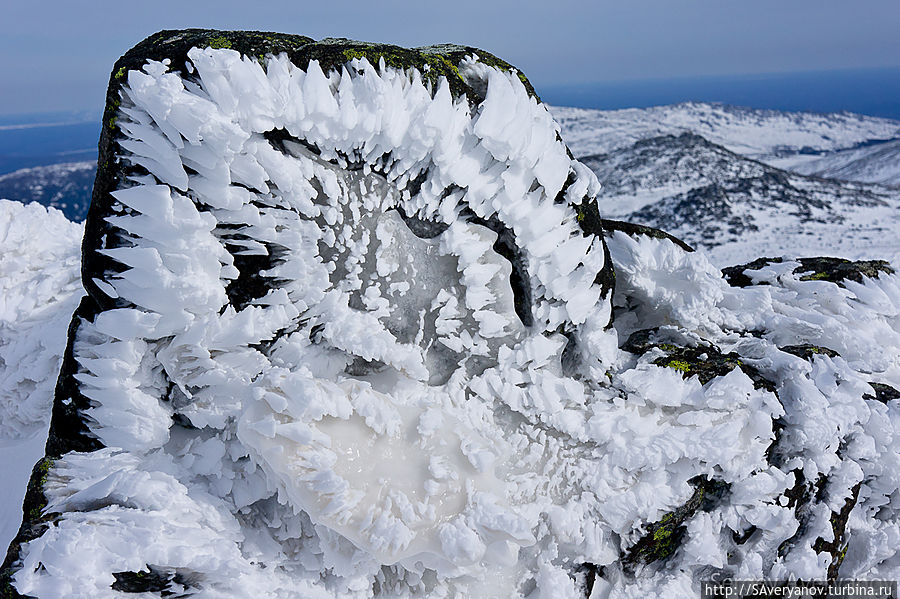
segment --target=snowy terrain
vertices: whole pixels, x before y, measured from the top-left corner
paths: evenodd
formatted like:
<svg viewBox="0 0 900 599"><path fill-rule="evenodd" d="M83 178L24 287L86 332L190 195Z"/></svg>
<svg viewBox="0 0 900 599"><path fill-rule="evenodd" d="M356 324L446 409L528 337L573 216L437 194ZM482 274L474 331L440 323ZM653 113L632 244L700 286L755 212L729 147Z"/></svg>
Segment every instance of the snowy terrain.
<svg viewBox="0 0 900 599"><path fill-rule="evenodd" d="M0 198L20 200L27 203L33 201L62 211L68 219L78 222L84 220L90 200L91 192L97 162L82 161L84 162L65 163L21 169L10 173L0 175Z"/></svg>
<svg viewBox="0 0 900 599"><path fill-rule="evenodd" d="M14 579L17 591L39 597L117 597L129 584L201 597L627 597L695 597L701 577L820 579L832 576L896 579L900 573L900 406L890 392L900 386L900 278L884 264L835 274L789 258L754 264L724 277L702 252L689 253L666 239L610 231L606 256L593 199L604 216L662 209L706 188L742 235L792 214L832 242L860 212L858 238L892 228L897 198L878 188L791 176L717 144L673 129L618 145L574 139L575 154L607 152L606 160L570 161L548 110L531 99L518 76L468 57L457 65L462 79L483 96L453 98L447 85L355 56L341 72L297 67L283 55L260 62L229 50L191 49L186 79L155 60L126 74L117 123L122 160L129 166L86 250L90 309L75 320L72 350L79 367L60 402L83 412L85 449L54 460L43 483L45 529L23 546ZM0 202L3 297L0 332L0 420L9 439L39 433L63 347L66 324L78 298L78 228L53 211ZM796 143L831 152L895 131L885 122L843 117L806 135L797 125ZM746 136L745 154L781 151L747 119L729 127ZM658 195L637 205L626 190L639 188ZM603 193L590 166L613 184ZM671 226L690 239L691 226ZM606 284L615 268L615 293Z"/></svg>
<svg viewBox="0 0 900 599"><path fill-rule="evenodd" d="M693 133L649 138L608 154L581 157L582 162L594 170L603 185L598 201L605 216L660 228L677 236L695 247L704 248L713 262L721 267L748 261L763 255L815 256L830 255L856 259L884 259L894 262L900 261L900 189L868 184L802 176L738 155Z"/></svg>
<svg viewBox="0 0 900 599"><path fill-rule="evenodd" d="M821 156L813 155L788 157L781 160L772 160L771 163L799 173L823 177L866 182L892 186L900 186L900 140L895 139L889 141L867 145L863 147L841 150Z"/></svg>
<svg viewBox="0 0 900 599"><path fill-rule="evenodd" d="M900 188L891 185L897 172L896 139L900 134L900 121L847 114L790 113L739 108L709 104L684 104L654 108L606 111L553 107L554 116L561 122L562 133L574 154L594 171L603 185L599 200L607 216L663 229L706 251L715 264L722 267L754 259L761 255L813 256L826 254L856 259L880 258L895 261L900 257L900 242L895 232L900 224Z"/></svg>
<svg viewBox="0 0 900 599"><path fill-rule="evenodd" d="M80 246L82 227L69 221L55 209L46 209L33 203L26 206L17 202L0 200L0 456L4 481L0 488L0 546L6 547L15 535L22 517L21 508L27 482L33 465L43 455L53 392L66 339L66 331L73 310L83 292L80 283Z"/></svg>
<svg viewBox="0 0 900 599"><path fill-rule="evenodd" d="M705 103L685 103L642 109L628 109L608 111L562 107L552 107L553 114L560 124L563 137L576 156L606 153L629 146L642 139L691 132L741 155L764 162L799 155L814 155L842 151L879 140L884 141L900 138L900 121L845 113L824 114L752 109Z"/></svg>

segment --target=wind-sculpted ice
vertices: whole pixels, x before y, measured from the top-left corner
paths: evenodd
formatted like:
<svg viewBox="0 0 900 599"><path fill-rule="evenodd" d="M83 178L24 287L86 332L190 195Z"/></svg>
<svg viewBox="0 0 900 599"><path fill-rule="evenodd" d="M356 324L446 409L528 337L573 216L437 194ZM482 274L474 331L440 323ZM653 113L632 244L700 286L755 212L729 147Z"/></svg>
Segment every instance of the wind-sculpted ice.
<svg viewBox="0 0 900 599"><path fill-rule="evenodd" d="M456 572L481 562L514 563L518 546L535 543L528 522L506 494L505 473L510 452L487 407L473 412L470 397L479 375L498 366L498 352L518 347L528 339L610 316L594 281L604 263L601 239L581 234L573 207L553 201L574 169L547 111L529 96L516 75L482 67L473 56L467 68L487 85L487 97L474 115L465 99L452 99L445 79L435 90L403 72L357 59L327 77L314 61L304 72L283 56L271 57L265 66L227 50L194 50L188 53L199 80L187 83L159 62L129 73L118 124L125 133L126 159L147 169L152 176L113 193L123 212L106 220L132 237L135 244L103 251L128 268L101 283L110 296L135 305L99 315L95 330L133 356L116 369L115 384L109 382L112 355L80 356L96 434L105 445L146 452L165 444L173 410L197 426L214 427L235 438L294 510L342 535L381 563ZM511 263L493 250L498 234L484 225L490 218L516 240L535 300L518 316L510 283ZM229 303L229 289L241 284L241 277L266 282L264 293ZM271 260L265 271L240 273L232 256L264 256ZM168 380L171 403L164 405L140 366ZM579 168L582 194L597 182ZM544 359L558 364L563 343L555 343L555 354ZM517 131L522 122L534 124L526 136Z"/></svg>
<svg viewBox="0 0 900 599"><path fill-rule="evenodd" d="M211 490L240 514L258 514L261 501L276 491L281 510L314 525L325 564L341 575L356 574L355 561L401 565L411 573L462 576L493 568L512 581L520 547L533 547L537 492L514 493L513 478L529 475L516 454L526 440L515 429L539 430L533 405L549 401L570 409L557 415L564 426L584 429L584 385L560 374L562 349L581 326L585 346L616 343L603 326L610 320L609 301L597 279L605 261L601 237L581 233L574 205L597 190L596 178L568 157L549 112L530 96L515 73L487 67L471 56L459 66L461 74L487 89L480 106L451 95L446 79L426 84L419 75L353 58L341 72L324 73L314 60L303 71L281 54L258 63L229 49L193 49L188 54L193 75L182 80L163 60L128 72L116 125L122 132L122 159L147 173L133 175L112 193L114 214L104 220L121 238L98 251L122 266L91 281L115 306L82 323L74 347L81 393L90 400L91 431L104 446L138 456L168 454L178 461L225 461L204 468ZM525 390L508 406L499 385L523 386L533 380L547 388L546 398Z"/></svg>
<svg viewBox="0 0 900 599"><path fill-rule="evenodd" d="M895 449L896 407L864 399L870 382L898 383L898 291L894 275L853 287L853 298L790 276L753 289L732 289L706 261L667 242L615 233L606 238L620 279L614 296L608 283L611 267L596 211L597 179L569 156L551 117L516 74L469 54L451 67L477 95L453 94L448 80L347 53L340 67L323 69L315 59L302 68L284 54L250 57L226 48L192 48L184 65L150 60L122 73L116 118L119 171L105 217L95 205L87 230L103 232L85 246L85 285L97 310L80 309L70 343L76 389L56 402L61 418L68 406L85 405L83 446L56 459L41 483L49 526L24 546L14 579L17 591L36 596L99 597L136 589L217 597L583 597L587 593L692 595L696 575L824 577L831 564L817 539L829 536L828 509L839 511L850 493L870 513L882 508L886 523L863 519L830 532L835 547L853 532L870 546L898 532L889 498L900 485L873 456ZM849 358L803 362L778 347L825 336ZM875 341L844 342L822 331L861 317L888 353L878 361ZM793 508L798 475L829 481L824 500ZM678 349L724 364L715 377L689 376L690 365L671 356ZM889 572L894 554L867 556L847 554L855 572ZM632 340L654 327L641 351Z"/></svg>

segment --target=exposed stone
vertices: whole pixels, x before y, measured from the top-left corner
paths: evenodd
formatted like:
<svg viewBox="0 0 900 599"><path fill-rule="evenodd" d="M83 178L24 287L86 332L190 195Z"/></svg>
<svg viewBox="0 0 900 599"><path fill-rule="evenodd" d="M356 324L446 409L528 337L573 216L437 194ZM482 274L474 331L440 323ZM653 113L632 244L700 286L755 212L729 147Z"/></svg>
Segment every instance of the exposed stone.
<svg viewBox="0 0 900 599"><path fill-rule="evenodd" d="M731 286L744 288L754 284L750 277L746 275L744 271L751 270L759 270L770 264L775 264L783 262L783 258L770 258L762 257L745 264L728 267L722 269L723 276ZM763 281L761 284L768 284Z"/></svg>
<svg viewBox="0 0 900 599"><path fill-rule="evenodd" d="M877 400L882 403L887 403L890 401L900 398L900 391L888 384L874 382L869 384L875 392L875 396L869 395L864 395L865 398Z"/></svg>
<svg viewBox="0 0 900 599"><path fill-rule="evenodd" d="M800 266L794 269L793 274L801 274L800 281L827 281L843 286L843 281L850 280L861 284L864 277L871 278L876 278L882 273L893 274L894 270L888 262L881 260L861 261L853 261L839 258L825 257L817 257L813 258L799 258Z"/></svg>
<svg viewBox="0 0 900 599"><path fill-rule="evenodd" d="M639 224L615 220L605 219L600 219L602 230L609 231L619 231L631 236L638 235L643 235L659 239L666 239L688 252L693 252L696 250L680 239L662 230Z"/></svg>
<svg viewBox="0 0 900 599"><path fill-rule="evenodd" d="M723 481L706 478L698 478L691 482L694 489L693 493L687 501L673 511L667 513L659 520L649 525L645 534L633 545L628 550L623 558L623 562L626 571L633 571L638 564L647 564L669 558L677 551L684 537L686 530L685 524L699 511L709 511L715 507L729 491L730 485Z"/></svg>
<svg viewBox="0 0 900 599"><path fill-rule="evenodd" d="M781 347L780 349L785 352L803 358L810 361L814 355L824 355L832 358L840 356L838 353L828 348L809 344L801 344Z"/></svg>
<svg viewBox="0 0 900 599"><path fill-rule="evenodd" d="M658 329L647 329L634 332L622 346L624 350L641 355L654 348L662 350L665 355L654 360L654 364L674 369L680 372L685 379L696 375L702 385L717 377L726 375L737 367L752 380L756 388L775 392L774 385L755 368L743 362L735 352L723 353L712 344L700 344L690 347L681 346L673 342L658 341Z"/></svg>
<svg viewBox="0 0 900 599"><path fill-rule="evenodd" d="M193 592L184 592L193 586L182 574L175 572L167 572L148 565L146 570L116 572L112 573L115 579L111 586L113 590L128 594L147 593L158 593L162 597L171 597L176 596L180 597L189 596Z"/></svg>

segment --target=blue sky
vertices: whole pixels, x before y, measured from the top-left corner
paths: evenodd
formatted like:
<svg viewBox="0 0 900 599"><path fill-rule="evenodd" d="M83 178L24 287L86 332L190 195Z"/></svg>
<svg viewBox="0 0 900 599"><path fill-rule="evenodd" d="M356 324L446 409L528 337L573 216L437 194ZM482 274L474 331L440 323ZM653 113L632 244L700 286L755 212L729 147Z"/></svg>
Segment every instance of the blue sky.
<svg viewBox="0 0 900 599"><path fill-rule="evenodd" d="M538 87L573 83L900 66L900 2L893 0L644 0L597 1L547 0L542 2L473 0L385 0L361 2L345 0L304 0L191 2L187 0L48 2L14 0L3 9L0 36L0 114L101 108L111 64L127 49L156 30L189 27L272 30L318 37L336 36L411 46L443 42L463 43L484 48L520 67Z"/></svg>

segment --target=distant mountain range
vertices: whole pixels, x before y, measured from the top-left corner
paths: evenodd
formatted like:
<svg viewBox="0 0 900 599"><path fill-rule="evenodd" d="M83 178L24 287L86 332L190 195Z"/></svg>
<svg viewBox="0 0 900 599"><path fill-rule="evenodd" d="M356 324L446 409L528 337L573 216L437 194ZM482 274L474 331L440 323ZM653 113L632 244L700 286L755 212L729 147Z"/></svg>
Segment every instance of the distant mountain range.
<svg viewBox="0 0 900 599"><path fill-rule="evenodd" d="M896 186L900 186L900 138L829 153L822 155L788 157L780 161L773 161L781 166L799 173L848 180L852 180Z"/></svg>
<svg viewBox="0 0 900 599"><path fill-rule="evenodd" d="M900 121L847 113L832 113L828 114L754 109L706 103L684 103L668 106L607 111L552 106L552 112L562 127L562 136L576 156L605 153L628 146L642 139L663 135L693 132L738 154L766 162L797 156L823 157L836 152L900 139Z"/></svg>
<svg viewBox="0 0 900 599"><path fill-rule="evenodd" d="M708 252L714 262L723 266L765 254L823 255L900 260L900 243L896 240L900 217L900 121L849 114L791 113L730 107L721 105L689 103L655 108L606 111L553 107L570 150L597 174L603 186L601 211L611 217L661 228Z"/></svg>
<svg viewBox="0 0 900 599"><path fill-rule="evenodd" d="M708 252L714 262L723 266L764 254L833 255L855 258L900 259L900 243L893 241L900 226L900 121L845 113L823 114L758 110L699 102L649 108L607 111L561 107L550 107L561 126L561 135L575 155L595 172L603 185L601 210L606 216L661 228ZM95 163L82 161L23 169L0 176L0 197L41 203L61 209L71 220L83 220L89 203Z"/></svg>

